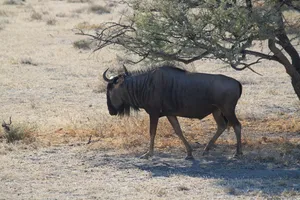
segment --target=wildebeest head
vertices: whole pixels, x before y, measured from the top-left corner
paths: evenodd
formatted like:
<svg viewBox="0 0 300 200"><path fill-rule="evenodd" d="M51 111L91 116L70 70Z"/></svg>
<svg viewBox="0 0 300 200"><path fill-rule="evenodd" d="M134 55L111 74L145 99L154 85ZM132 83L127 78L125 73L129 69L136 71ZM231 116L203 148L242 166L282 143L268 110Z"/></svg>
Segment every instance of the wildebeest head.
<svg viewBox="0 0 300 200"><path fill-rule="evenodd" d="M130 106L124 102L124 95L125 91L123 85L125 78L129 75L127 70L124 65L125 73L115 76L116 77L107 78L106 74L108 70L108 68L103 74L103 78L107 83L108 81L107 90L107 104L110 115L129 115L130 111Z"/></svg>

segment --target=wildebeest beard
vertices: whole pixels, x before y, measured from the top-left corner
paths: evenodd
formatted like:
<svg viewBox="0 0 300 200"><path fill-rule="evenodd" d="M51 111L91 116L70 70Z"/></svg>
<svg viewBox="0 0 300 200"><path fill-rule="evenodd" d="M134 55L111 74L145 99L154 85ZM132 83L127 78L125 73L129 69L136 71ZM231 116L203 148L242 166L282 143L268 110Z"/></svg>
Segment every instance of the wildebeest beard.
<svg viewBox="0 0 300 200"><path fill-rule="evenodd" d="M121 117L125 116L129 116L130 114L131 109L135 110L136 111L140 110L139 109L135 107L131 107L131 106L125 103L122 104L119 108L115 108L112 104L110 98L107 98L107 104L110 114L115 115L121 116Z"/></svg>

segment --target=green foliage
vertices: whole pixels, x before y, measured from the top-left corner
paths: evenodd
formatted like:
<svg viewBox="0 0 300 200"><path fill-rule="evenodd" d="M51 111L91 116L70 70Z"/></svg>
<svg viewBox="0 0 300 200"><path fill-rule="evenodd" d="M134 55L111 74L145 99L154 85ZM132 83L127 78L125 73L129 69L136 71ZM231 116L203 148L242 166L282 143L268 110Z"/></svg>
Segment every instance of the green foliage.
<svg viewBox="0 0 300 200"><path fill-rule="evenodd" d="M230 64L239 64L244 57L243 51L252 46L254 40L264 40L269 39L274 40L277 34L282 31L283 23L289 24L284 19L282 15L283 6L276 0L252 1L252 7L247 7L246 0L236 0L235 4L233 0L204 0L200 1L194 0L130 0L126 1L132 10L122 17L118 23L104 23L95 36L99 42L98 50L109 45L116 44L129 52L151 60L174 60L186 63L203 58L207 56L219 59Z"/></svg>
<svg viewBox="0 0 300 200"><path fill-rule="evenodd" d="M192 6L192 1L164 0L158 0L148 1L146 0L141 2L133 1L134 15L134 19L136 27L136 39L143 42L144 47L151 51L156 52L161 51L167 54L176 54L180 52L180 57L195 57L207 50L217 57L225 59L229 61L235 60L237 53L247 46L255 39L259 39L271 36L276 28L276 15L272 9L255 10L252 14L248 10L237 5L226 8L226 4L231 3L231 1L222 1L220 5L216 6L216 0L204 0L201 4Z"/></svg>

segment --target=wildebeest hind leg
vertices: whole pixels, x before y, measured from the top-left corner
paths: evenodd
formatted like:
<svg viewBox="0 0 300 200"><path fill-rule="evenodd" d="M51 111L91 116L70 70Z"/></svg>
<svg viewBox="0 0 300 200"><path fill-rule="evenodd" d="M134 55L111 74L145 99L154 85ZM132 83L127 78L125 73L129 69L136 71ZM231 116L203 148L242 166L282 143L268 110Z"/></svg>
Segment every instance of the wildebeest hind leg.
<svg viewBox="0 0 300 200"><path fill-rule="evenodd" d="M152 156L153 156L154 148L154 142L156 134L157 126L159 117L155 115L150 115L150 144L149 151L141 156L140 158L143 159L147 159Z"/></svg>
<svg viewBox="0 0 300 200"><path fill-rule="evenodd" d="M234 128L233 126L236 135L237 143L237 149L235 155L234 153L234 157L236 157L236 158L241 156L243 155L242 151L241 138L241 125L238 121L238 123L234 125Z"/></svg>
<svg viewBox="0 0 300 200"><path fill-rule="evenodd" d="M190 160L194 159L192 153L192 149L190 145L183 135L180 125L176 116L167 116L167 117L173 128L175 132L182 141L184 144L187 151L187 157L184 159L189 160Z"/></svg>
<svg viewBox="0 0 300 200"><path fill-rule="evenodd" d="M227 127L227 122L219 109L213 112L213 116L217 124L217 130L215 134L212 138L208 143L204 149L203 155L207 155L210 149L211 149L215 142L224 131Z"/></svg>
<svg viewBox="0 0 300 200"><path fill-rule="evenodd" d="M236 137L237 143L236 147L236 151L234 155L234 157L239 157L244 154L242 153L241 136L241 125L236 116L234 110L234 108L233 108L228 112L223 112L226 118L227 120L228 118L229 124L233 127Z"/></svg>

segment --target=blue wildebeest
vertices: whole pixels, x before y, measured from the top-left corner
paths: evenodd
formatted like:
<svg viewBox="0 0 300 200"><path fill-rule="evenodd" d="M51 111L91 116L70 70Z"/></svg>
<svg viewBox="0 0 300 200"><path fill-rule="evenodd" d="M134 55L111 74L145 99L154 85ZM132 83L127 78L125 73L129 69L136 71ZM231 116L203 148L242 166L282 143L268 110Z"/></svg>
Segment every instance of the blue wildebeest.
<svg viewBox="0 0 300 200"><path fill-rule="evenodd" d="M223 75L218 75L199 73L193 73L171 66L164 66L143 71L129 72L124 66L125 73L109 78L108 79L106 74L108 69L103 73L103 79L108 82L107 89L107 104L110 115L129 115L131 109L138 110L142 108L150 115L150 147L148 152L144 154L141 158L147 158L153 155L154 143L158 121L160 117L166 116L178 136L184 144L187 152L187 159L193 159L191 147L183 135L178 121L176 116L201 119L212 113L217 125L217 131L213 137L206 146L203 154L207 154L209 150L214 144L217 139L230 124L236 133L237 144L235 156L242 156L241 143L241 125L236 116L235 112L235 108L242 91L242 86L237 80Z"/></svg>

